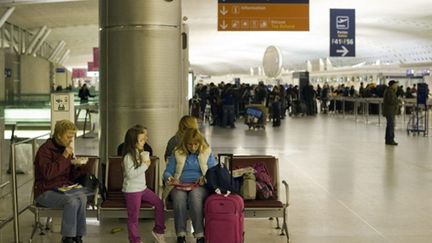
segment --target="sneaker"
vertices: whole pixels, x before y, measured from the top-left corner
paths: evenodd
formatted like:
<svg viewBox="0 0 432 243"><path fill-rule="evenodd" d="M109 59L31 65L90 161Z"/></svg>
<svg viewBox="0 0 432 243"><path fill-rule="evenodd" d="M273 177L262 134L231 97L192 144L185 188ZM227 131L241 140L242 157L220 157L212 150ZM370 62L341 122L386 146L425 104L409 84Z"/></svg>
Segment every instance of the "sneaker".
<svg viewBox="0 0 432 243"><path fill-rule="evenodd" d="M205 241L204 237L199 237L201 238L197 238L196 243L205 243Z"/></svg>
<svg viewBox="0 0 432 243"><path fill-rule="evenodd" d="M177 241L175 242L180 243L186 243L186 241L185 236L179 236L178 238L177 236Z"/></svg>
<svg viewBox="0 0 432 243"><path fill-rule="evenodd" d="M398 145L398 143L393 141L394 142L386 142L386 145L394 145L394 146Z"/></svg>
<svg viewBox="0 0 432 243"><path fill-rule="evenodd" d="M82 236L76 236L78 237L74 237L73 239L75 243L83 243Z"/></svg>
<svg viewBox="0 0 432 243"><path fill-rule="evenodd" d="M61 243L75 243L75 242L72 237L63 237Z"/></svg>
<svg viewBox="0 0 432 243"><path fill-rule="evenodd" d="M155 240L155 242L160 243L164 243L166 242L164 236L164 234L159 234L153 231L152 230L152 235Z"/></svg>

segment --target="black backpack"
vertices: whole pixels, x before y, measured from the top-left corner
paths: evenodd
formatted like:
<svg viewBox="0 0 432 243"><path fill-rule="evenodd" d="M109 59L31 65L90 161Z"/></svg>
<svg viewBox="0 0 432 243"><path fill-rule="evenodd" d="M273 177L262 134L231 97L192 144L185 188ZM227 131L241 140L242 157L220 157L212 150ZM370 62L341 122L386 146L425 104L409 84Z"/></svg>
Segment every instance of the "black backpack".
<svg viewBox="0 0 432 243"><path fill-rule="evenodd" d="M237 194L239 193L240 185L234 181L229 171L225 165L225 164L221 163L220 160L221 154L218 155L219 162L217 165L207 170L205 177L206 177L206 188L213 194L218 187L224 195L227 191L230 191ZM231 160L232 159L232 155L224 155L227 156L231 156Z"/></svg>

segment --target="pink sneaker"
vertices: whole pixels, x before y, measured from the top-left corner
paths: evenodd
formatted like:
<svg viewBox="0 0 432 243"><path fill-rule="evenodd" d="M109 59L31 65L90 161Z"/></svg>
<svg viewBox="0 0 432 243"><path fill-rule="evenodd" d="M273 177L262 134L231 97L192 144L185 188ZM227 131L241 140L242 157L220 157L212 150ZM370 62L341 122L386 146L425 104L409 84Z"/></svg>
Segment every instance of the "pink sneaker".
<svg viewBox="0 0 432 243"><path fill-rule="evenodd" d="M155 240L155 242L160 243L166 243L164 236L164 234L159 234L153 231L152 230L152 235Z"/></svg>

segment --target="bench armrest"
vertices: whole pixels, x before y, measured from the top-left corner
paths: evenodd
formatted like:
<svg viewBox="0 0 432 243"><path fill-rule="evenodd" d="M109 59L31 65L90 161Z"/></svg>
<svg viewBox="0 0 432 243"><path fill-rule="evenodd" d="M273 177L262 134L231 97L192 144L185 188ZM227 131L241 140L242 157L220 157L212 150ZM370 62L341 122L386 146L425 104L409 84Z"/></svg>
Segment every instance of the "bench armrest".
<svg viewBox="0 0 432 243"><path fill-rule="evenodd" d="M282 180L282 184L284 185L286 198L286 202L284 206L284 208L287 208L289 205L289 187L288 183L284 180Z"/></svg>

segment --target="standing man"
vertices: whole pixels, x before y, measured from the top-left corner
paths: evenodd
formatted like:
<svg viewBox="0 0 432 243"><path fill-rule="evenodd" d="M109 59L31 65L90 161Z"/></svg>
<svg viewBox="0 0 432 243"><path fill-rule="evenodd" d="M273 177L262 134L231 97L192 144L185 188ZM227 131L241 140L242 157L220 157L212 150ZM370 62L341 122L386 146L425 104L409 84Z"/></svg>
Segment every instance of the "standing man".
<svg viewBox="0 0 432 243"><path fill-rule="evenodd" d="M395 115L398 113L399 103L396 93L398 88L398 82L394 80L390 80L388 84L388 86L384 92L383 109L383 114L386 118L387 121L385 137L385 144L388 145L399 145L394 140Z"/></svg>

